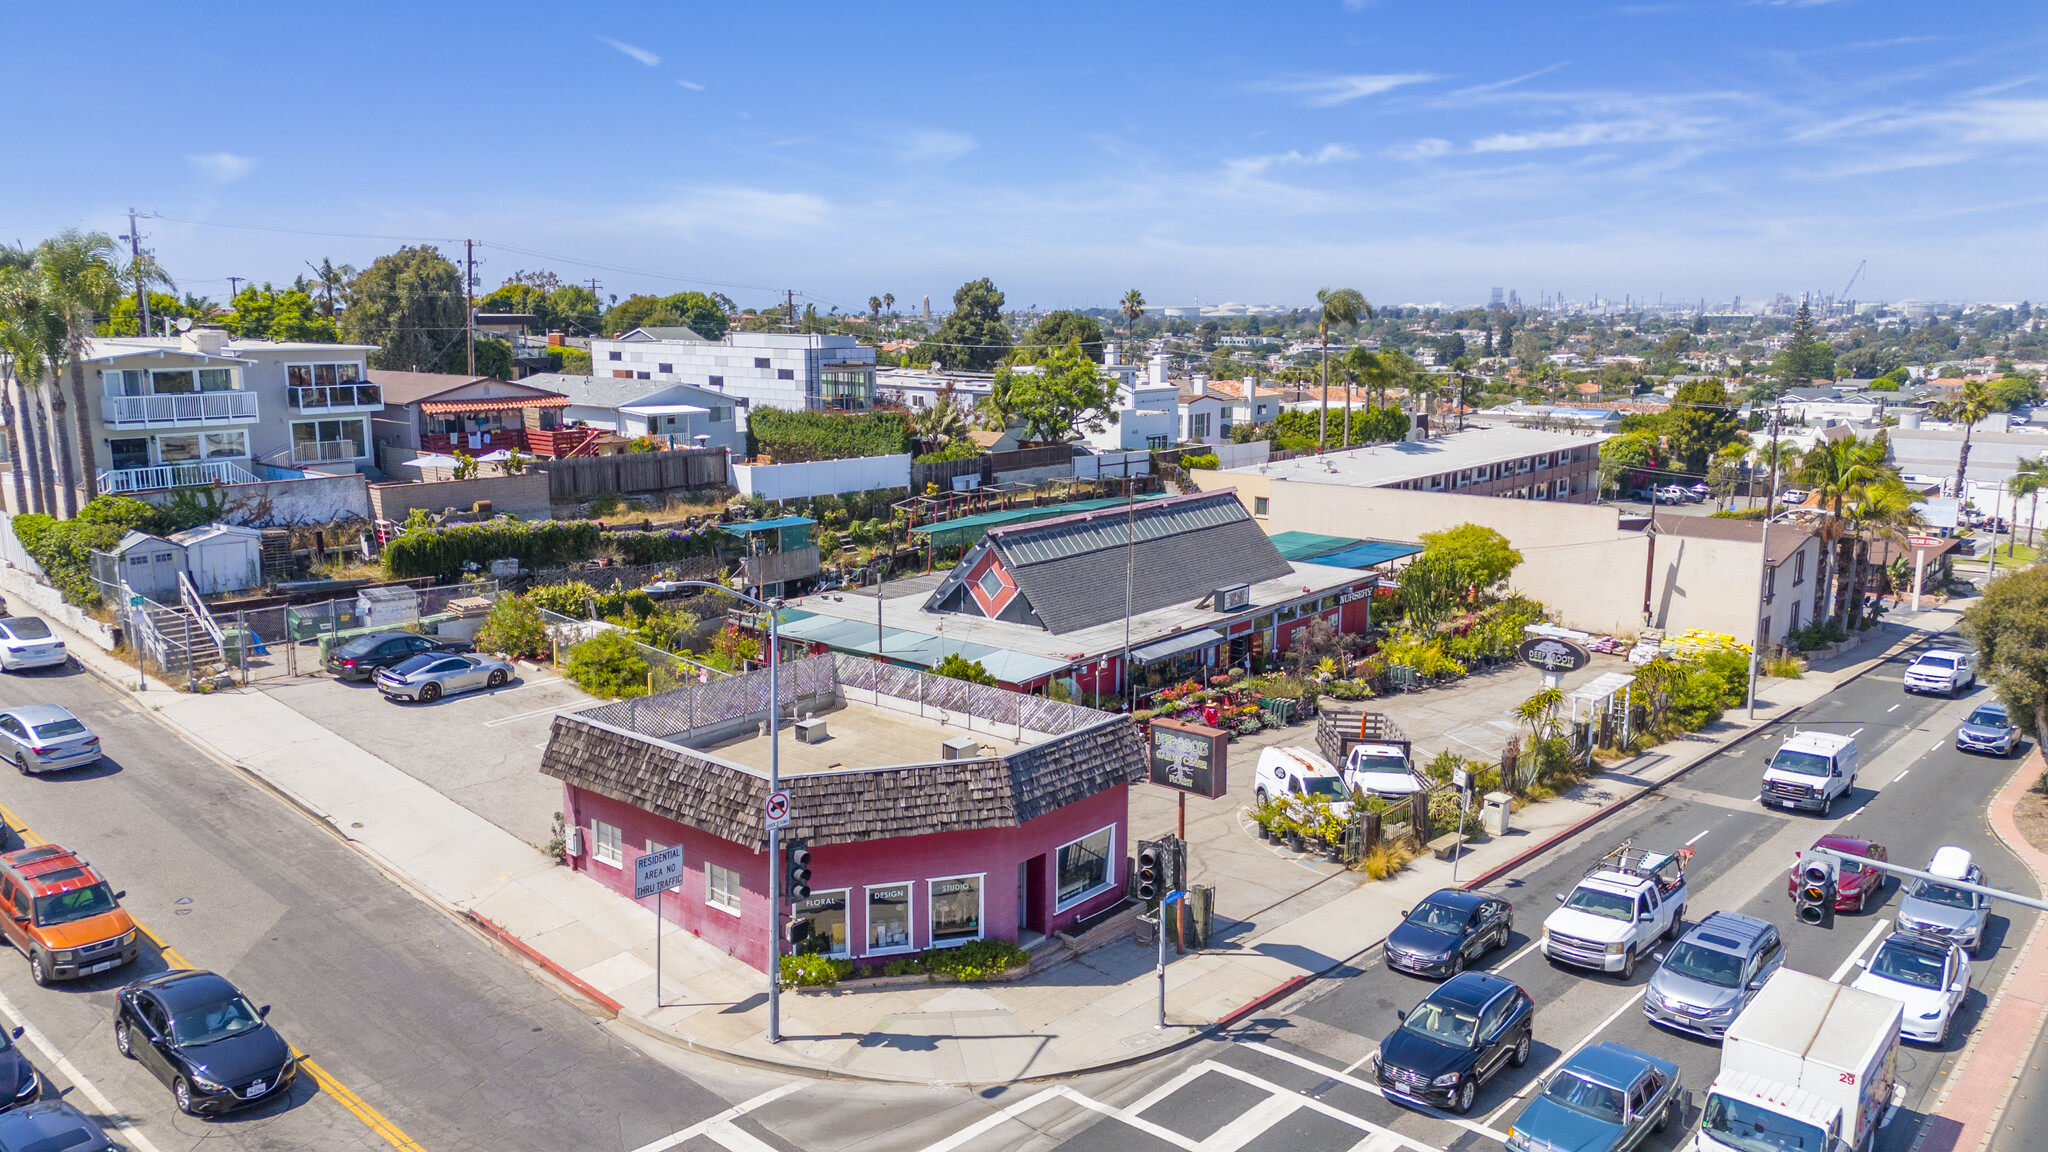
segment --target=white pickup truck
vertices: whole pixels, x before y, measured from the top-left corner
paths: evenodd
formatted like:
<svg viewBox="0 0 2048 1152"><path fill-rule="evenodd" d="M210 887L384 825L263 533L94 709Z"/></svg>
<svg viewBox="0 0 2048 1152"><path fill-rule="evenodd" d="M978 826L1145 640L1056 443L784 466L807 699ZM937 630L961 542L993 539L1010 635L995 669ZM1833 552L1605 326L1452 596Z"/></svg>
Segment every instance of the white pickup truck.
<svg viewBox="0 0 2048 1152"><path fill-rule="evenodd" d="M1625 843L1591 866L1570 893L1557 896L1561 906L1544 921L1543 953L1553 961L1619 974L1625 980L1632 977L1637 958L1651 949L1660 937L1670 941L1680 934L1688 894L1682 868L1691 855L1689 847L1673 852L1651 852Z"/></svg>

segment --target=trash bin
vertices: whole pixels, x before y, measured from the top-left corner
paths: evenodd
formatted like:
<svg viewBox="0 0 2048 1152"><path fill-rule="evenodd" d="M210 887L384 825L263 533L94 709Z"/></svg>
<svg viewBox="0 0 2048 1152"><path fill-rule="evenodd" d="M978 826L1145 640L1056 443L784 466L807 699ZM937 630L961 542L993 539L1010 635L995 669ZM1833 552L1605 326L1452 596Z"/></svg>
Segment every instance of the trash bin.
<svg viewBox="0 0 2048 1152"><path fill-rule="evenodd" d="M1481 825L1490 836L1505 836L1509 829L1512 797L1507 793L1496 791L1487 793L1483 798Z"/></svg>

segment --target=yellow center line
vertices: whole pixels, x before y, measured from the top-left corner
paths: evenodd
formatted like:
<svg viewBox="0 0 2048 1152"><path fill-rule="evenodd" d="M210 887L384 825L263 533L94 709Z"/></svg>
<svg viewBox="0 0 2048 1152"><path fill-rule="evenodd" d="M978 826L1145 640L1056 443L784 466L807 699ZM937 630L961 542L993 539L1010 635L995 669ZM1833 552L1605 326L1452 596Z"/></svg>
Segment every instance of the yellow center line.
<svg viewBox="0 0 2048 1152"><path fill-rule="evenodd" d="M399 1152L426 1152L425 1148L294 1045L291 1049L301 1067L310 1073L323 1091ZM139 921L134 921L136 927L157 946L161 957L172 969L191 970L197 967L150 928ZM0 817L22 840L24 846L38 846L50 843L37 834L4 805L0 805Z"/></svg>

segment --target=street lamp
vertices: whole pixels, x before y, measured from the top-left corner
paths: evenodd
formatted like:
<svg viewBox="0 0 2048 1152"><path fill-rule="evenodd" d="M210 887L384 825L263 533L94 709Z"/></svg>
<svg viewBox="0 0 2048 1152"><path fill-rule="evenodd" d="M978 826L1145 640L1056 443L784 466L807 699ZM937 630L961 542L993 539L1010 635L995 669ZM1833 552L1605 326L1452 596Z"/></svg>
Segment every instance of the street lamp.
<svg viewBox="0 0 2048 1152"><path fill-rule="evenodd" d="M723 593L767 611L769 622L769 734L770 740L769 793L779 792L779 612L783 605L781 598L766 601L713 582L698 580L675 581L678 587L692 587ZM768 972L768 1039L771 1044L780 1042L779 997L780 923L780 830L771 826L768 830L768 913L771 927Z"/></svg>

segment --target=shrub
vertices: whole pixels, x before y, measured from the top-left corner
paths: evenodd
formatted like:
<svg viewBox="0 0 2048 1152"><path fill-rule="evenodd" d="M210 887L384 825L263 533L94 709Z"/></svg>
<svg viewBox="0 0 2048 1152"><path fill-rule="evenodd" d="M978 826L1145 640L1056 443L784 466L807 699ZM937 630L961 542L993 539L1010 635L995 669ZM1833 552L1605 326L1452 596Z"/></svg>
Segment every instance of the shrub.
<svg viewBox="0 0 2048 1152"><path fill-rule="evenodd" d="M785 987L827 987L835 985L839 980L851 977L856 967L851 961L839 960L817 953L787 955L781 958L781 979Z"/></svg>
<svg viewBox="0 0 2048 1152"><path fill-rule="evenodd" d="M928 950L924 955L925 968L935 975L950 976L963 982L970 982L991 979L1029 962L1029 954L1012 942L1000 940L979 940L955 947Z"/></svg>
<svg viewBox="0 0 2048 1152"><path fill-rule="evenodd" d="M584 581L568 581L561 583L534 587L525 597L537 608L576 618L588 618L590 601L597 595L596 590Z"/></svg>
<svg viewBox="0 0 2048 1152"><path fill-rule="evenodd" d="M43 570L52 585L62 592L67 602L86 608L100 603L100 592L91 577L90 552L111 550L131 530L149 530L159 516L155 507L129 497L100 496L86 503L72 520L58 520L48 515L29 513L16 516L12 523L18 541Z"/></svg>
<svg viewBox="0 0 2048 1152"><path fill-rule="evenodd" d="M882 966L882 976L916 976L924 971L924 962L913 956L906 956L897 960L892 960Z"/></svg>
<svg viewBox="0 0 2048 1152"><path fill-rule="evenodd" d="M605 629L571 649L562 675L593 695L608 699L627 698L646 694L649 667L633 640L617 629Z"/></svg>
<svg viewBox="0 0 2048 1152"><path fill-rule="evenodd" d="M618 512L623 503L622 497L614 491L595 495L589 503L590 515L595 518L607 518Z"/></svg>
<svg viewBox="0 0 2048 1152"><path fill-rule="evenodd" d="M1412 855L1404 845L1388 841L1382 841L1367 854L1364 860L1364 869L1372 880L1384 880L1400 872L1413 859Z"/></svg>
<svg viewBox="0 0 2048 1152"><path fill-rule="evenodd" d="M1214 470L1220 468L1219 456L1213 452L1201 454L1185 454L1180 457L1180 464L1189 470L1200 469Z"/></svg>
<svg viewBox="0 0 2048 1152"><path fill-rule="evenodd" d="M956 652L946 656L932 671L937 675L982 685L994 686L997 682L995 677L987 671L980 661L969 661Z"/></svg>
<svg viewBox="0 0 2048 1152"><path fill-rule="evenodd" d="M898 412L841 413L761 408L750 412L747 421L747 448L750 455L770 455L777 463L825 460L910 453L912 449L912 431L909 420Z"/></svg>
<svg viewBox="0 0 2048 1152"><path fill-rule="evenodd" d="M517 559L524 568L554 567L593 556L602 537L597 524L586 521L521 521L501 519L482 524L462 525L436 529L408 529L387 545L384 566L395 577L452 575L461 572L467 563L482 567L497 559Z"/></svg>
<svg viewBox="0 0 2048 1152"><path fill-rule="evenodd" d="M1766 665L1766 673L1775 678L1794 679L1802 678L1804 668L1799 658L1788 655L1770 659Z"/></svg>
<svg viewBox="0 0 2048 1152"><path fill-rule="evenodd" d="M535 605L526 597L504 596L493 604L476 636L476 643L479 649L498 653L508 657L538 657L550 652L550 639L546 624Z"/></svg>

